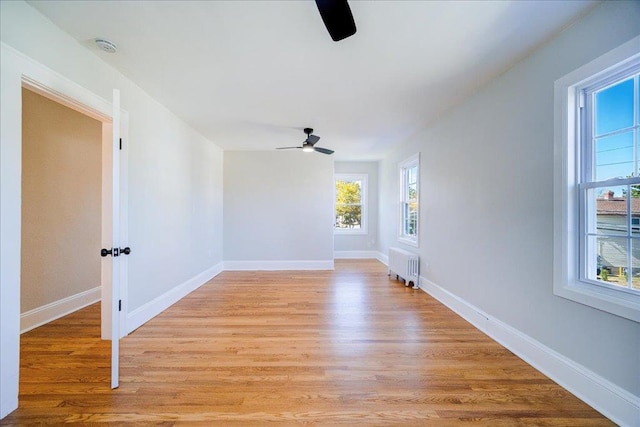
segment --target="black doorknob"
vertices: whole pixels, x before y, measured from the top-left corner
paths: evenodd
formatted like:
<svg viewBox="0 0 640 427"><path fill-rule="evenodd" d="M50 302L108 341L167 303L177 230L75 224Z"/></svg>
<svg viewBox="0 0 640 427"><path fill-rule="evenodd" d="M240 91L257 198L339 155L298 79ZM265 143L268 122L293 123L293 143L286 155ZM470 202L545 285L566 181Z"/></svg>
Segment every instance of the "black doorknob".
<svg viewBox="0 0 640 427"><path fill-rule="evenodd" d="M121 248L120 250L121 254L129 255L131 252L131 251L130 247L124 247L126 248Z"/></svg>
<svg viewBox="0 0 640 427"><path fill-rule="evenodd" d="M112 254L112 250L111 249L107 249L103 248L101 250L101 257L106 257L108 255Z"/></svg>

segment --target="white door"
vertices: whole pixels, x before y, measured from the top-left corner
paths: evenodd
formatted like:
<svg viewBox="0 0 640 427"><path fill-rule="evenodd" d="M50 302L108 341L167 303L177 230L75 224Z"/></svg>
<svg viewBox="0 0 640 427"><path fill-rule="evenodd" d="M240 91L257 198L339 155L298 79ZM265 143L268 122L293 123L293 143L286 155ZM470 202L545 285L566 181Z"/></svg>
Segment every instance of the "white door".
<svg viewBox="0 0 640 427"><path fill-rule="evenodd" d="M111 294L111 388L117 388L119 385L119 370L120 308L120 235L120 157L120 91L115 88L113 92L112 139L112 212L112 257Z"/></svg>
<svg viewBox="0 0 640 427"><path fill-rule="evenodd" d="M123 229L122 220L127 218L121 215L121 196L126 193L126 188L121 190L120 173L121 154L120 147L120 142L122 127L122 120L120 106L120 90L113 90L112 118L110 122L103 122L103 131L102 212L102 236L103 248L101 252L102 257L101 280L102 285L101 332L102 339L111 340L111 388L117 388L119 384L119 338L125 334L121 329L121 288L127 277L121 276L124 272L122 255L130 254L130 249L121 247Z"/></svg>

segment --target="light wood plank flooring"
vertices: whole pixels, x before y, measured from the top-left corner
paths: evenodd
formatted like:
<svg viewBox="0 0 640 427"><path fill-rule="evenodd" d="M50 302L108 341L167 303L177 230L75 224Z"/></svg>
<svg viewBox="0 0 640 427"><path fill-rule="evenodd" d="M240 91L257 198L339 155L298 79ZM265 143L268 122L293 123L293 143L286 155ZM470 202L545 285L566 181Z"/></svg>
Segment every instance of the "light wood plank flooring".
<svg viewBox="0 0 640 427"><path fill-rule="evenodd" d="M545 425L572 426L613 425L607 419L477 330L421 290L413 290L388 277L384 265L372 260L337 261L334 272L224 272L121 341L121 387L113 392L109 388L109 343L99 340L99 304L22 335L19 408L2 421L3 425L57 424L62 422L167 425L226 425L236 422L252 425L316 423L320 425L342 424L455 425L468 422L486 425Z"/></svg>

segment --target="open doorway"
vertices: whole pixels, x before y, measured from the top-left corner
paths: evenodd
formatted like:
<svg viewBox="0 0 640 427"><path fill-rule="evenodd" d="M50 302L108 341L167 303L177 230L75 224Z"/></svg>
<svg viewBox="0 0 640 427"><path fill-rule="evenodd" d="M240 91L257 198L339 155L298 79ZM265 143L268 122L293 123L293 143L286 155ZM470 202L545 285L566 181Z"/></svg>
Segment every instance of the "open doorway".
<svg viewBox="0 0 640 427"><path fill-rule="evenodd" d="M45 304L29 310L22 310L21 328L23 332L100 301L102 308L98 326L100 332L96 339L111 339L111 388L118 386L119 340L126 332L125 316L126 306L121 310L119 296L126 291L126 262L114 263L111 257L100 256L100 248L114 246L113 257L119 254L116 245L127 232L126 221L121 225L122 218L126 218L126 167L121 174L122 149L120 134L126 137L127 121L119 107L119 91L115 91L112 105L80 88L69 88L65 82L53 81L65 91L77 95L88 103L81 103L65 94L42 85L23 75L22 84L22 171L22 211L21 290L25 295L21 305Z"/></svg>
<svg viewBox="0 0 640 427"><path fill-rule="evenodd" d="M102 155L103 123L97 120L23 87L22 156L21 303L21 331L24 332L101 300L101 261L98 255L101 245L102 219Z"/></svg>

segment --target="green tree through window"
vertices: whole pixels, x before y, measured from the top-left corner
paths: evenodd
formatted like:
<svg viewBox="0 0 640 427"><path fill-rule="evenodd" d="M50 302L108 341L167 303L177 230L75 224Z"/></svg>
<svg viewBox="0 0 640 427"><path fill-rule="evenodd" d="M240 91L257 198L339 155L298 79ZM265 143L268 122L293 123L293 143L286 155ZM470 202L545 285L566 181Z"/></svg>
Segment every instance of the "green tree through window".
<svg viewBox="0 0 640 427"><path fill-rule="evenodd" d="M336 180L336 198L335 227L339 229L360 229L362 224L362 182L359 180Z"/></svg>

